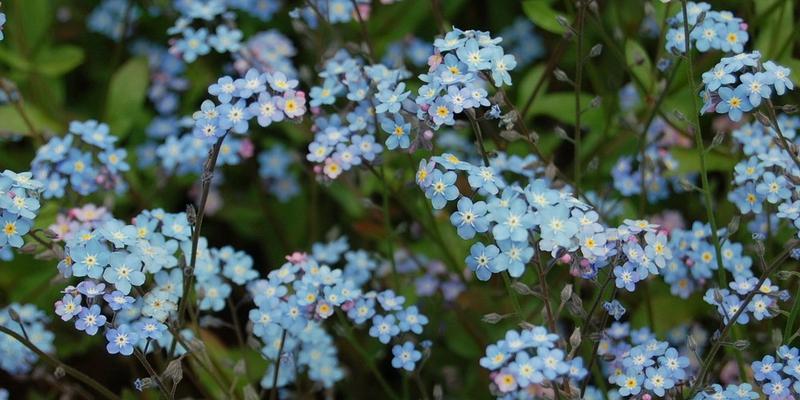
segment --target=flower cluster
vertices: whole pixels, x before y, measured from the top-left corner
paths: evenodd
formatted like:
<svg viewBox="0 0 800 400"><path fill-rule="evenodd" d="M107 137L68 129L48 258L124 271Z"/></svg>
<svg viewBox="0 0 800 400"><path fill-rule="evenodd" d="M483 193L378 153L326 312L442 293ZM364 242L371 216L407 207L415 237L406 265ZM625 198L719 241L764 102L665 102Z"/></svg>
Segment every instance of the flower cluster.
<svg viewBox="0 0 800 400"><path fill-rule="evenodd" d="M317 28L319 25L319 18L323 18L325 23L330 24L334 24L345 23L353 21L358 21L359 15L362 20L368 20L372 9L371 2L367 0L309 0L306 6L293 9L289 14L292 18L301 19L311 28ZM397 0L382 0L380 4L391 4Z"/></svg>
<svg viewBox="0 0 800 400"><path fill-rule="evenodd" d="M703 299L707 303L715 306L719 314L723 316L723 320L727 325L732 318L736 317L736 323L744 325L748 324L752 318L759 321L777 316L772 309L777 306L778 301L786 301L791 297L786 290L779 290L778 286L773 285L768 278L758 287L759 279L754 277L745 277L737 274L734 281L728 284L733 292L726 289L709 288ZM747 309L741 310L744 304L744 298L752 292L757 292L746 305Z"/></svg>
<svg viewBox="0 0 800 400"><path fill-rule="evenodd" d="M753 390L753 386L747 383L742 383L738 385L734 384L730 384L724 387L719 384L714 384L710 386L710 390L702 391L695 396L693 400L715 400L719 399L740 400L754 400L759 398L759 394Z"/></svg>
<svg viewBox="0 0 800 400"><path fill-rule="evenodd" d="M713 272L718 270L715 248L711 240L711 229L707 223L695 222L689 230L677 228L671 231L669 244L673 257L662 271L665 282L671 285L671 292L675 295L685 299L698 289L704 286L711 277ZM753 277L752 266L753 260L743 253L743 244L726 240L721 246L722 262L723 267L735 277L749 278ZM724 237L725 231L720 229L719 236Z"/></svg>
<svg viewBox="0 0 800 400"><path fill-rule="evenodd" d="M622 156L617 162L611 172L614 188L626 197L638 195L642 192L642 174L644 174L644 188L647 194L647 199L650 203L668 199L670 195L670 185L675 192L683 192L683 187L680 183L683 178L690 182L690 176L679 176L675 174L681 164L670 154L669 149L677 145L679 140L679 134L673 129L661 118L656 118L647 131L647 144L644 154L644 161L640 156ZM634 169L634 159L637 163Z"/></svg>
<svg viewBox="0 0 800 400"><path fill-rule="evenodd" d="M98 207L93 204L86 204L86 205L68 210L65 214L59 213L56 217L56 221L48 229L55 234L55 240L60 241L70 241L75 238L78 233L97 229L102 225L113 218L105 207Z"/></svg>
<svg viewBox="0 0 800 400"><path fill-rule="evenodd" d="M198 57L208 54L212 48L219 53L235 52L240 48L243 34L239 29L230 27L235 25L235 15L228 12L226 1L221 0L197 1L183 0L174 2L176 9L181 15L176 21L175 25L167 30L168 35L179 35L180 37L171 40L170 52L180 57L188 63L194 62ZM193 23L204 26L195 29L191 27ZM214 31L209 34L209 28L204 25L210 25Z"/></svg>
<svg viewBox="0 0 800 400"><path fill-rule="evenodd" d="M711 5L704 2L697 3L687 2L687 8L688 24L690 28L689 38L692 43L692 47L701 52L706 52L713 49L729 53L741 53L749 38L747 31L747 25L741 18L737 18L730 11L717 11L711 10ZM679 53L686 53L685 44L684 16L682 11L669 19L669 28L667 32L665 46L667 51Z"/></svg>
<svg viewBox="0 0 800 400"><path fill-rule="evenodd" d="M141 212L130 225L110 217L94 224L94 229L80 228L66 240L65 257L57 267L64 277L82 278L78 285L68 286L62 291L63 297L55 303L55 312L64 321L74 322L75 328L91 336L101 333L107 340L106 350L111 354L131 355L136 348L144 352L155 348L147 344L156 341L161 349L170 348L173 340L166 323L169 317L175 313L183 292L184 272L177 266L188 264L191 251L190 227L185 213L169 214L159 210ZM252 259L229 248L217 250L207 248L204 240L200 240L197 253L197 264L194 270L200 310L219 310L231 287L223 281L223 276L233 282L245 282L253 277ZM99 214L98 210L92 210L93 215ZM182 256L186 262L179 261Z"/></svg>
<svg viewBox="0 0 800 400"><path fill-rule="evenodd" d="M687 383L691 377L689 369L690 365L689 358L665 341L660 341L647 328L631 331L628 323L615 323L605 331L598 348L598 354L602 356L602 364L604 372L609 378L609 382L617 386L616 392L620 397L638 396L645 393L655 397L664 398L674 388L679 387L683 383Z"/></svg>
<svg viewBox="0 0 800 400"><path fill-rule="evenodd" d="M0 308L0 325L22 336L27 337L29 341L45 353L51 353L55 352L54 339L54 334L46 329L45 325L48 321L45 312L30 304L22 304L12 303L8 307ZM24 374L30 371L34 363L38 360L39 356L14 338L8 335L0 333L0 370L12 375Z"/></svg>
<svg viewBox="0 0 800 400"><path fill-rule="evenodd" d="M499 33L502 38L504 47L515 58L518 67L525 67L539 59L545 54L545 50L543 40L536 32L533 24L528 18L522 17L518 17L506 28Z"/></svg>
<svg viewBox="0 0 800 400"><path fill-rule="evenodd" d="M588 205L573 197L568 191L551 189L551 185L546 179L534 179L530 170L525 167L528 163L495 163L489 166L477 167L450 154L445 154L421 161L416 177L417 182L431 201L434 209L442 209L451 201L457 200L457 210L451 214L450 220L462 238L468 240L482 233L497 243L487 245L479 241L472 245L466 263L480 280L487 280L495 273L506 271L513 277L520 277L534 254L533 246L571 264L574 274L593 278L599 269L612 265L617 287L633 292L636 283L660 271L672 257L666 234L657 230L657 226L642 220L628 220L617 228L608 228L601 224L599 214ZM514 172L527 177L529 181L524 187L514 181L508 185L503 177L503 172ZM462 195L455 184L460 171L467 175L467 182L474 193ZM475 194L486 197L487 201L475 200Z"/></svg>
<svg viewBox="0 0 800 400"><path fill-rule="evenodd" d="M141 17L141 11L139 7L124 0L103 0L91 13L88 18L87 23L89 30L99 33L115 41L120 41L125 36L129 36L135 23Z"/></svg>
<svg viewBox="0 0 800 400"><path fill-rule="evenodd" d="M345 374L339 365L333 339L322 324L336 313L342 328L351 335L348 319L358 326L369 325L369 334L385 345L408 334L421 334L429 319L414 306L404 307L405 298L389 290L379 291L364 291L360 288L372 279L378 265L365 251L351 251L344 237L329 243L318 243L312 246L312 254L294 253L286 257L287 263L269 273L266 279L254 280L248 287L257 308L250 310L249 319L253 326L253 332L265 345L261 352L262 356L273 362L261 382L264 388L272 387L274 368L279 360L278 386L283 387L295 381L299 372L307 372L309 378L327 388L342 379ZM406 340L392 348L394 368L412 371L422 355L412 341ZM344 263L343 268L330 267L340 263Z"/></svg>
<svg viewBox="0 0 800 400"><path fill-rule="evenodd" d="M270 73L262 73L255 69L250 69L242 78L234 79L229 76L220 77L217 82L209 86L208 93L217 98L218 104L210 100L205 100L201 106L201 110L194 113L195 126L193 132L195 136L213 143L226 136L228 132L232 131L238 134L245 134L249 128L249 121L254 118L261 127L266 127L275 122L302 117L306 113L304 92L295 90L298 80L287 78L282 72Z"/></svg>
<svg viewBox="0 0 800 400"><path fill-rule="evenodd" d="M777 216L772 222L784 220L790 223L795 231L800 230L800 195L795 184L795 177L800 176L800 172L789 154L780 145L780 139L774 128L754 122L742 126L734 130L732 136L741 147L744 158L734 167L733 182L735 188L728 194L728 199L735 204L743 215L755 215L757 221L766 226L767 216L773 214ZM797 137L797 130L800 125L800 118L781 115L776 119L782 136L793 143ZM761 229L753 233L765 236L770 229Z"/></svg>
<svg viewBox="0 0 800 400"><path fill-rule="evenodd" d="M260 71L272 73L280 72L290 78L294 78L299 74L291 59L297 54L297 50L290 39L276 30L267 30L256 34L250 37L242 46L239 51L234 54L234 67L240 74L244 74L249 69L254 68Z"/></svg>
<svg viewBox="0 0 800 400"><path fill-rule="evenodd" d="M154 118L147 130L148 137L161 138L172 135L177 134L176 120L174 116L180 105L180 95L188 89L189 83L184 76L186 69L186 62L172 54L164 47L143 42L135 43L133 53L147 55L150 74L150 83L147 93L149 99L159 116Z"/></svg>
<svg viewBox="0 0 800 400"><path fill-rule="evenodd" d="M418 68L425 66L429 58L433 52L432 44L416 37L409 37L402 40L390 44L381 60L382 64L392 68L401 68L407 65L406 60L412 66Z"/></svg>
<svg viewBox="0 0 800 400"><path fill-rule="evenodd" d="M520 331L512 330L506 332L504 339L486 347L486 356L480 359L480 365L489 371L493 384L490 389L499 397L508 398L530 398L530 393L542 392L544 383L555 385L563 382L568 384L581 381L588 373L581 357L572 357L559 348L558 340L559 336L540 326L531 326Z"/></svg>
<svg viewBox="0 0 800 400"><path fill-rule="evenodd" d="M309 104L314 111L314 140L309 144L306 159L316 165L315 171L333 180L354 166L375 162L384 147L376 142L377 124L390 135L385 141L387 149L408 148L411 142L411 125L399 111L403 102L410 94L401 80L409 75L403 69L391 70L382 65L366 65L361 58L351 56L346 50L340 50L331 58L326 61L319 75L323 80L322 85L311 87ZM341 113L334 110L338 100L343 104ZM383 116L390 114L394 117Z"/></svg>
<svg viewBox="0 0 800 400"><path fill-rule="evenodd" d="M750 53L743 53L730 57L722 58L718 64L703 74L704 89L701 95L705 102L700 114L714 111L720 114L727 114L732 121L739 121L744 113L751 111L761 105L762 101L769 101L774 93L779 96L783 95L788 90L792 90L794 86L790 78L790 70L771 61L761 64L761 54L757 50Z"/></svg>
<svg viewBox="0 0 800 400"><path fill-rule="evenodd" d="M258 156L259 170L259 176L261 177L269 192L276 196L277 199L282 202L287 202L299 194L300 188L297 177L290 170L291 166L297 164L297 160L293 156L294 154L289 152L287 148L279 144L271 146L269 150L262 151Z"/></svg>
<svg viewBox="0 0 800 400"><path fill-rule="evenodd" d="M31 172L16 173L6 169L0 176L0 251L7 247L20 248L23 244L23 236L29 232L40 209L39 197L43 189L43 183L33 179Z"/></svg>
<svg viewBox="0 0 800 400"><path fill-rule="evenodd" d="M771 355L764 356L760 361L756 361L751 364L753 372L753 377L764 394L771 400L783 399L797 397L800 393L800 349L784 345L779 347L774 357Z"/></svg>
<svg viewBox="0 0 800 400"><path fill-rule="evenodd" d="M437 38L433 43L436 53L427 61L430 67L428 72L418 77L424 83L419 89L415 101L418 106L417 117L431 127L438 129L443 125L455 125L455 115L464 112L471 113L475 109L492 106L485 87L491 82L496 86L511 85L511 77L509 72L515 68L517 63L513 55L505 53L502 47L498 46L502 38L492 38L488 32L455 29L441 38Z"/></svg>
<svg viewBox="0 0 800 400"><path fill-rule="evenodd" d="M94 120L89 120L84 122L74 121L70 123L68 133L62 137L54 137L38 149L31 166L34 177L44 184L43 197L47 199L64 197L66 191L70 189L79 194L85 196L101 190L111 190L121 193L127 190L127 185L123 179L123 174L130 169L127 159L127 150L114 147L117 137L110 134L108 125Z"/></svg>

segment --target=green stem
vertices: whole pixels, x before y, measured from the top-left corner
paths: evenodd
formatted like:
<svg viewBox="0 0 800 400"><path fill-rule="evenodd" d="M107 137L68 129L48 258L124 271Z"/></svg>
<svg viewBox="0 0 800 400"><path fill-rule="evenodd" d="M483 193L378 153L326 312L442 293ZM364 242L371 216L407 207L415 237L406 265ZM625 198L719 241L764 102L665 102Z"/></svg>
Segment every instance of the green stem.
<svg viewBox="0 0 800 400"><path fill-rule="evenodd" d="M354 335L349 323L341 312L337 311L336 313L342 328L345 334L345 337L361 356L369 369L373 374L375 378L388 396L394 400L399 400L398 396L388 384L376 366L372 357L361 345Z"/></svg>
<svg viewBox="0 0 800 400"><path fill-rule="evenodd" d="M684 39L688 68L688 78L693 107L692 111L695 130L694 134L697 152L700 163L700 172L702 184L702 191L704 198L707 217L711 226L711 234L716 256L716 261L718 269L718 283L721 288L727 287L727 279L722 260L721 247L718 236L716 220L714 214L712 199L708 178L706 156L702 135L702 131L700 126L699 109L697 102L697 93L695 84L692 49L691 46L687 7L687 0L681 0L683 15Z"/></svg>

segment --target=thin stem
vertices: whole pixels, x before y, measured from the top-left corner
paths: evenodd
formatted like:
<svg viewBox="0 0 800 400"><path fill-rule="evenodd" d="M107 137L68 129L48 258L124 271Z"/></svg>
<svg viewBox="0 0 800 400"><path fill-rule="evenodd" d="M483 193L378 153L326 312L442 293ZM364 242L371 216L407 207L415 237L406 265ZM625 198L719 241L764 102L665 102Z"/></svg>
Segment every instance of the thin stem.
<svg viewBox="0 0 800 400"><path fill-rule="evenodd" d="M395 257L394 245L393 244L394 236L389 207L389 196L388 185L384 184L382 192L382 206L384 219L384 223L386 231L386 247L387 257L390 261L393 283L396 289L400 289L400 284ZM384 163L381 163L380 168L380 177L383 182L386 182Z"/></svg>
<svg viewBox="0 0 800 400"><path fill-rule="evenodd" d="M190 260L188 271L184 271L184 279L183 292L179 304L177 318L180 323L183 319L184 313L186 308L190 290L193 283L194 272L197 260L197 251L206 205L217 160L222 144L226 136L222 136L217 141L209 152L201 179L201 196L195 222L192 231L192 242Z"/></svg>
<svg viewBox="0 0 800 400"><path fill-rule="evenodd" d="M287 334L286 328L282 330L281 340L279 345L279 349L273 374L272 385L270 392L270 400L273 400L277 399L277 394L278 390L277 385L279 375L279 371L281 363L281 359L284 347Z"/></svg>
<svg viewBox="0 0 800 400"><path fill-rule="evenodd" d="M700 162L700 172L702 184L702 192L704 196L706 213L711 227L711 234L716 256L716 260L718 271L718 285L723 288L727 286L727 279L722 260L721 248L718 236L716 220L714 214L712 199L708 179L706 160L706 153L703 142L702 131L700 127L699 110L697 102L697 95L694 74L693 60L688 19L687 4L687 0L681 0L683 16L684 39L688 68L688 78L693 108L694 126L695 130L694 135L696 144L696 148Z"/></svg>
<svg viewBox="0 0 800 400"><path fill-rule="evenodd" d="M237 339L239 346L244 353L248 347L245 345L244 336L241 330L237 313L237 309L232 299L232 296L228 296L227 301L229 307L231 312L232 319L232 323ZM243 352L242 359L244 364L244 368L245 376L249 383L249 378L247 358Z"/></svg>
<svg viewBox="0 0 800 400"><path fill-rule="evenodd" d="M161 392L166 398L171 399L170 392L166 387L161 379L159 375L151 365L144 355L140 350L135 348L134 350L134 354L139 361L144 367L153 380L155 381L158 387Z"/></svg>
<svg viewBox="0 0 800 400"><path fill-rule="evenodd" d="M31 342L21 335L0 324L0 332L10 336L25 346L30 350L38 355L42 359L54 367L63 369L65 373L71 376L95 390L99 394L106 399L119 400L120 398L103 385L80 371L73 368L50 355L44 352Z"/></svg>
<svg viewBox="0 0 800 400"><path fill-rule="evenodd" d="M355 337L351 328L350 327L348 322L342 313L337 310L336 313L339 319L340 325L345 333L345 337L356 350L363 359L369 369L384 391L391 399L398 400L399 398L392 388L387 383L383 376L377 368L373 359L361 345Z"/></svg>
<svg viewBox="0 0 800 400"><path fill-rule="evenodd" d="M538 272L539 280L540 287L542 291L543 300L545 308L547 315L547 321L550 332L556 333L556 326L549 295L549 287L547 283L544 269L542 263L540 252L537 252L537 260L536 264Z"/></svg>
<svg viewBox="0 0 800 400"><path fill-rule="evenodd" d="M522 312L519 300L516 292L512 289L511 285L510 274L506 272L500 274L503 276L504 285L509 294L510 295L515 312L519 321L524 321L524 316Z"/></svg>
<svg viewBox="0 0 800 400"><path fill-rule="evenodd" d="M582 85L583 63L584 59L583 54L583 33L585 6L582 1L578 9L577 22L577 27L576 72L574 89L575 99L575 116L574 139L574 178L576 190L580 192L581 186L581 159L582 143L581 120L582 111L581 110L581 91Z"/></svg>
<svg viewBox="0 0 800 400"><path fill-rule="evenodd" d="M608 322L609 318L609 314L605 312L601 325L598 330L600 336L594 344L590 358L588 363L586 367L587 370L591 370L594 363L597 357L597 354L600 342L602 339L602 335ZM584 380L581 386L581 390L580 394L582 399L589 382L588 375ZM610 297L609 301L613 300L616 296L617 292L616 286L614 286L611 297Z"/></svg>
<svg viewBox="0 0 800 400"><path fill-rule="evenodd" d="M18 93L18 96L13 96L15 89L9 86L5 79L0 78L0 89L4 92L6 96L13 105L16 111L22 119L28 129L29 133L39 147L45 143L45 139L42 133L36 129L24 108L22 106L22 101L21 94Z"/></svg>

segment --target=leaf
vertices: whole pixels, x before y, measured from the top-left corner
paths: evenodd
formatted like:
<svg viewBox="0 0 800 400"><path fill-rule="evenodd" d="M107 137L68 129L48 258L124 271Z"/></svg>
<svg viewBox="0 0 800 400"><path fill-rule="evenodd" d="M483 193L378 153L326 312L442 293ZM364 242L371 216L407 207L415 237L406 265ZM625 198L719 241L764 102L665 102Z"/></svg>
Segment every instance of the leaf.
<svg viewBox="0 0 800 400"><path fill-rule="evenodd" d="M143 106L149 79L148 63L146 58L140 57L129 60L112 75L107 96L105 119L111 127L111 132L121 137L125 137L131 128L136 117L140 113Z"/></svg>
<svg viewBox="0 0 800 400"><path fill-rule="evenodd" d="M9 2L9 10L8 15L9 28L8 37L20 36L16 42L24 44L23 52L28 53L35 51L43 43L41 42L50 38L49 29L52 21L53 13L52 9L53 5L50 0L26 0L22 1L15 1Z"/></svg>
<svg viewBox="0 0 800 400"><path fill-rule="evenodd" d="M567 29L558 22L557 18L560 14L551 8L549 1L543 0L525 0L522 5L524 11L528 18L541 28L550 32L558 34L563 34Z"/></svg>
<svg viewBox="0 0 800 400"><path fill-rule="evenodd" d="M695 173L700 171L699 159L696 151L692 148L681 148L673 147L670 152L679 164L677 170L666 173L667 176L682 175L688 173ZM715 151L709 151L706 156L706 166L708 171L725 171L727 172L732 171L736 163L736 159L726 154Z"/></svg>
<svg viewBox="0 0 800 400"><path fill-rule="evenodd" d="M0 106L0 133L12 133L26 135L30 135L30 129L13 105L7 104ZM62 126L45 116L45 114L29 103L24 103L22 106L31 123L37 131L41 131L45 129L56 131L62 130Z"/></svg>
<svg viewBox="0 0 800 400"><path fill-rule="evenodd" d="M636 40L627 40L625 46L625 53L626 61L636 79L640 81L645 88L650 89L653 82L652 75L652 64L647 53Z"/></svg>
<svg viewBox="0 0 800 400"><path fill-rule="evenodd" d="M78 66L84 61L85 55L83 50L77 46L66 45L43 50L37 57L34 65L35 69L45 75L56 77L66 74Z"/></svg>
<svg viewBox="0 0 800 400"><path fill-rule="evenodd" d="M751 32L750 41L755 42L753 47L762 51L764 55L764 59L772 59L778 61L782 61L785 55L791 55L792 46L790 42L793 40L794 28L794 2L783 0L761 0L754 3L757 15L772 10L772 14L761 19L765 22L760 26L759 32L755 35ZM778 54L782 50L783 54Z"/></svg>
<svg viewBox="0 0 800 400"><path fill-rule="evenodd" d="M19 54L4 47L0 47L0 61L15 69L22 71L29 71L31 67L31 63Z"/></svg>

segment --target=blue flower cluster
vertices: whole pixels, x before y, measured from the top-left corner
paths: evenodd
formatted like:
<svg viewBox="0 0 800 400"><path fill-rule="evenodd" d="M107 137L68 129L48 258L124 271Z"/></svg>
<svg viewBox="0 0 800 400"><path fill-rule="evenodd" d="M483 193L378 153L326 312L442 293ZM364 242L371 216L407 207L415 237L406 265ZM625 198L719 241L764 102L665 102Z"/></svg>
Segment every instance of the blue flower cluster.
<svg viewBox="0 0 800 400"><path fill-rule="evenodd" d="M55 305L55 313L65 321L73 321L76 329L92 336L100 332L107 340L106 350L111 354L131 355L136 348L144 352L156 348L147 344L156 341L161 349L170 349L173 337L167 326L168 319L176 311L183 292L184 271L179 268L181 256L188 265L192 244L190 239L191 229L185 213L169 214L161 210L143 211L129 225L112 217L99 224L96 229L83 229L72 234L65 247L66 256L57 266L63 276L81 278L80 282L63 290L64 295ZM197 260L194 273L199 311L218 311L222 309L234 285L243 286L257 277L251 257L229 247L209 249L204 238L200 239L197 254Z"/></svg>
<svg viewBox="0 0 800 400"><path fill-rule="evenodd" d="M40 310L33 305L12 303L8 306L0 309L0 325L26 338L38 348L46 353L55 353L54 334L46 329L47 317L44 311ZM38 355L12 337L5 334L0 334L0 369L10 375L16 375L28 373L38 359Z"/></svg>
<svg viewBox="0 0 800 400"><path fill-rule="evenodd" d="M368 334L384 344L421 333L429 319L414 306L405 306L405 298L396 294L391 290L365 291L361 288L371 280L379 264L366 251L351 251L345 237L331 242L313 244L311 254L295 253L288 256L285 264L269 273L266 279L259 279L249 283L248 288L256 306L249 314L254 334L265 343L260 354L273 362L261 382L263 388L271 388L275 365L279 359L281 364L278 375L278 387L292 384L300 372L307 372L309 378L327 388L343 378L345 373L339 365L333 338L324 328L323 323L338 312L339 323L347 323L345 317L358 326L369 326ZM392 364L395 368L413 371L422 354L412 341L406 340L392 347ZM330 267L339 263L343 268Z"/></svg>
<svg viewBox="0 0 800 400"><path fill-rule="evenodd" d="M235 15L228 11L227 1L221 0L198 1L192 0L178 0L173 3L180 16L173 26L166 31L170 35L179 35L179 38L171 40L170 52L179 56L189 63L193 62L200 56L208 54L212 48L219 53L235 52L240 50L243 33L235 27ZM203 26L197 28L192 28L193 23ZM237 4L243 4L243 1L231 2ZM268 5L274 2L263 2ZM214 31L209 33L209 27Z"/></svg>
<svg viewBox="0 0 800 400"><path fill-rule="evenodd" d="M692 47L701 52L706 52L713 49L729 53L741 53L749 38L747 31L747 25L741 18L737 18L730 11L717 11L711 10L711 5L704 2L697 3L688 2L686 7L690 31L689 38L692 42ZM665 46L667 51L681 54L686 52L685 45L684 14L680 11L676 15L669 19L669 29L666 34Z"/></svg>
<svg viewBox="0 0 800 400"><path fill-rule="evenodd" d="M261 127L266 127L275 122L300 118L305 114L305 93L295 90L299 81L289 78L281 72L272 73L263 73L251 68L243 77L236 79L229 76L223 76L215 83L209 86L208 92L217 99L218 104L211 100L204 100L199 111L192 116L195 122L193 134L197 137L213 143L226 136L228 132L232 131L238 134L246 134L249 128L249 121L254 118Z"/></svg>
<svg viewBox="0 0 800 400"><path fill-rule="evenodd" d="M659 340L647 328L631 331L628 323L614 323L605 331L598 347L598 355L602 356L601 363L605 375L609 377L609 382L617 386L615 394L622 398L647 394L651 397L673 398L667 394L674 388L678 387L683 383L688 383L691 376L689 371L690 365L690 359L676 348L671 346L669 342Z"/></svg>
<svg viewBox="0 0 800 400"><path fill-rule="evenodd" d="M691 182L695 177L686 175L676 175L680 164L671 154L669 150L676 145L675 140L677 135L661 117L655 119L647 131L647 144L644 155L645 160L641 160L641 155L620 157L611 172L614 188L626 197L638 195L642 192L641 178L644 172L644 181L648 202L652 203L668 199L670 195L670 186L674 192L684 192L683 186L679 183L684 179ZM634 159L636 163L634 169Z"/></svg>
<svg viewBox="0 0 800 400"><path fill-rule="evenodd" d="M401 80L408 77L408 72L402 69L390 69L380 64L368 65L361 58L351 56L346 50L340 50L331 58L326 61L319 75L323 80L322 85L312 87L309 93L310 105L314 112L314 140L309 144L306 159L316 165L316 172L335 180L341 173L361 164L374 163L384 147L376 142L376 131L379 126L390 135L385 142L387 149L407 148L411 145L412 126L400 112L401 106L410 94ZM342 102L342 112L337 112L335 106L336 101Z"/></svg>
<svg viewBox="0 0 800 400"><path fill-rule="evenodd" d="M724 323L728 324L733 317L741 310L745 296L753 292L757 293L747 305L746 309L740 313L736 319L736 323L744 325L748 324L752 318L759 321L775 317L776 313L772 309L778 306L778 301L788 301L790 296L787 290L779 290L778 286L772 284L767 278L760 286L756 287L759 281L757 277L745 277L737 274L734 281L729 283L731 290L714 288L708 289L703 298L705 302L715 306L719 314L723 316Z"/></svg>
<svg viewBox="0 0 800 400"><path fill-rule="evenodd" d="M296 197L300 192L300 187L297 177L291 172L290 167L294 165L298 164L294 153L290 152L286 147L280 144L274 144L267 150L263 151L258 155L259 171L259 175L269 191L280 201L285 203Z"/></svg>
<svg viewBox="0 0 800 400"><path fill-rule="evenodd" d="M310 27L315 30L319 25L319 17L324 18L324 23L331 24L345 23L353 21L358 21L357 13L361 16L362 20L367 20L372 10L371 2L368 0L355 0L358 9L354 8L354 0L308 0L306 6L295 8L289 14L292 18L301 19ZM391 4L397 0L382 0L380 4Z"/></svg>
<svg viewBox="0 0 800 400"><path fill-rule="evenodd" d="M718 267L715 249L711 241L711 229L709 225L696 221L689 230L677 228L671 231L669 246L673 255L672 259L662 271L666 283L670 285L672 294L685 299L700 288L702 288L712 276L712 271L717 271ZM722 263L723 267L735 277L747 279L753 277L752 266L753 260L742 252L744 248L742 244L727 240L721 245ZM726 230L719 230L720 237L724 237Z"/></svg>
<svg viewBox="0 0 800 400"><path fill-rule="evenodd" d="M759 398L759 394L753 390L753 386L747 383L743 383L738 385L734 384L730 384L724 387L718 384L714 384L710 386L710 390L702 391L695 396L693 400L715 400L719 399L732 400L754 400Z"/></svg>
<svg viewBox="0 0 800 400"><path fill-rule="evenodd" d="M701 114L714 111L720 114L727 114L732 121L739 121L745 113L749 112L761 105L762 101L769 101L774 94L780 96L785 94L787 90L792 90L794 86L790 78L791 71L787 68L770 61L761 64L761 54L757 50L750 53L742 53L734 56L722 58L718 64L702 75L704 85L704 89L701 93L704 103Z"/></svg>
<svg viewBox="0 0 800 400"><path fill-rule="evenodd" d="M32 162L31 169L35 178L44 184L43 197L47 199L64 197L66 191L70 189L79 194L85 196L101 190L112 190L123 194L127 189L127 185L123 179L123 174L130 169L127 159L127 150L114 147L117 138L110 133L108 125L94 120L89 120L84 122L74 121L70 123L68 133L62 137L54 137L38 149L35 157Z"/></svg>
<svg viewBox="0 0 800 400"><path fill-rule="evenodd" d="M519 16L506 28L499 33L502 38L504 47L515 58L518 67L525 67L542 57L545 53L545 48L542 38L536 33L533 23L527 17Z"/></svg>
<svg viewBox="0 0 800 400"><path fill-rule="evenodd" d="M497 244L474 243L465 262L480 280L487 281L493 274L507 271L513 277L521 277L534 253L534 246L556 258L567 257L574 274L593 278L599 269L614 263L615 286L631 291L635 291L635 284L651 275L657 275L672 257L666 234L657 230L657 226L643 220L627 220L617 228L608 228L601 224L599 214L588 205L573 197L568 189L554 190L546 179L535 179L535 171L527 168L533 159L527 160L512 156L506 164L505 156L492 160L489 166L479 167L459 159L454 155L448 153L421 161L415 178L435 209L442 209L451 201L457 200L457 210L451 214L450 220L461 238L470 240L480 233ZM468 186L475 192L461 194L456 184L458 173L466 173ZM513 172L528 180L524 188L517 182L507 183L502 175L507 172ZM477 195L484 196L487 200L476 200Z"/></svg>
<svg viewBox="0 0 800 400"><path fill-rule="evenodd" d="M189 83L185 77L186 63L180 58L172 54L165 48L161 46L144 42L136 42L132 49L132 53L147 56L150 73L149 87L147 93L149 99L159 116L155 118L147 129L148 136L157 138L161 138L172 135L177 134L176 120L174 116L180 105L180 95L188 89Z"/></svg>
<svg viewBox="0 0 800 400"><path fill-rule="evenodd" d="M141 9L125 0L103 0L91 13L88 18L87 23L89 30L99 33L115 41L120 41L124 36L128 36L132 33L134 24L141 16Z"/></svg>
<svg viewBox="0 0 800 400"><path fill-rule="evenodd" d="M23 244L23 238L31 229L40 208L39 198L44 184L32 178L31 172L16 173L6 169L0 176L0 253L7 247L20 248Z"/></svg>
<svg viewBox="0 0 800 400"><path fill-rule="evenodd" d="M429 260L416 254L416 260L412 260L407 256L408 261L414 262L413 266L417 266L416 261L421 263L424 269L423 274L415 278L414 282L417 295L421 297L431 297L441 292L442 298L447 301L455 301L461 293L466 290L466 286L461 277L454 272L448 270L446 266L442 261L434 260ZM402 260L398 262L398 271L401 267Z"/></svg>
<svg viewBox="0 0 800 400"><path fill-rule="evenodd" d="M492 106L485 87L490 81L496 86L511 85L511 77L509 73L517 64L515 57L505 53L502 47L498 46L502 38L492 38L488 32L468 30L464 31L455 28L442 38L437 38L433 44L436 52L428 62L430 67L428 73L420 75L419 79L424 83L419 89L415 101L418 106L417 117L433 128L438 129L443 125L455 125L455 115L469 110Z"/></svg>
<svg viewBox="0 0 800 400"><path fill-rule="evenodd" d="M769 355L764 356L760 361L756 361L751 364L753 373L753 377L762 391L769 400L775 400L791 398L796 398L800 393L800 349L783 345L778 348L775 356Z"/></svg>
<svg viewBox="0 0 800 400"><path fill-rule="evenodd" d="M297 50L290 39L276 30L272 29L254 34L245 42L238 52L233 54L234 60L234 67L241 75L251 68L261 71L272 73L280 72L291 78L296 78L298 73L291 59L297 54Z"/></svg>
<svg viewBox="0 0 800 400"><path fill-rule="evenodd" d="M786 220L796 232L800 229L800 203L796 186L792 181L793 177L800 176L800 172L791 157L779 144L778 136L773 127L768 127L756 122L741 126L733 131L732 136L741 147L744 157L734 168L733 189L728 195L728 199L735 204L743 215L754 215L759 223L766 227L768 216L774 214L778 217L771 222ZM797 131L800 126L800 118L783 115L778 115L777 120L778 126L786 140L793 142L797 139ZM764 236L770 229L761 229L753 232Z"/></svg>
<svg viewBox="0 0 800 400"><path fill-rule="evenodd" d="M407 61L414 67L419 68L425 66L429 58L433 52L432 44L416 37L412 36L390 44L387 48L381 62L388 67L400 69L405 66Z"/></svg>
<svg viewBox="0 0 800 400"><path fill-rule="evenodd" d="M480 365L490 371L490 377L493 382L491 389L498 398L531 398L530 394L537 387L547 382L553 385L563 382L567 384L581 381L588 373L580 356L574 357L558 347L559 336L540 326L531 326L520 331L512 330L506 332L504 339L486 347L486 355L480 359Z"/></svg>

